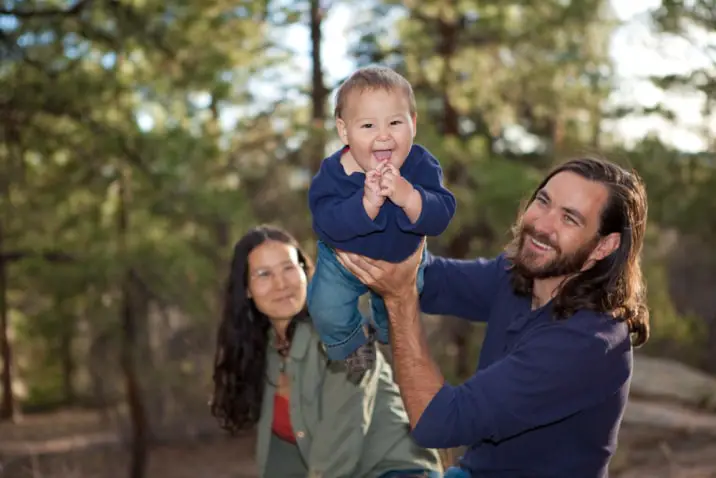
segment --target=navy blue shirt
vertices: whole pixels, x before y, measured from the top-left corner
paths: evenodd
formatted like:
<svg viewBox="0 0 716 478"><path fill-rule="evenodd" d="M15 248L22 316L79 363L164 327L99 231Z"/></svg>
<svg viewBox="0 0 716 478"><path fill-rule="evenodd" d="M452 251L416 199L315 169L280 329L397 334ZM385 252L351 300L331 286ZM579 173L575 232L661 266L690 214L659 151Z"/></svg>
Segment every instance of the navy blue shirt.
<svg viewBox="0 0 716 478"><path fill-rule="evenodd" d="M632 350L627 325L607 315L588 310L581 310L565 320L554 320L550 303L537 310L531 310L531 298L516 295L511 287L507 260L501 255L494 259L454 260L429 256L424 276L425 284L421 298L421 309L426 313L452 315L475 321L487 321L487 331L476 373L463 384L456 386L445 384L431 401L412 432L417 443L425 447L443 448L469 446L461 460L461 465L479 478L509 477L592 478L608 476L608 463L616 448L618 431L627 401L632 365Z"/></svg>
<svg viewBox="0 0 716 478"><path fill-rule="evenodd" d="M446 229L455 212L456 206L454 195L443 186L442 171L438 161L425 148L414 144L400 170L401 176L410 182L422 197L422 211L417 221L413 224L402 209L387 199L374 220L368 216L362 202L366 175L357 171L348 176L340 162L344 148L323 160L319 171L313 179L309 191L309 205L313 218L313 228L320 240L333 247L374 258L398 263L410 256L419 246L423 236L438 236Z"/></svg>

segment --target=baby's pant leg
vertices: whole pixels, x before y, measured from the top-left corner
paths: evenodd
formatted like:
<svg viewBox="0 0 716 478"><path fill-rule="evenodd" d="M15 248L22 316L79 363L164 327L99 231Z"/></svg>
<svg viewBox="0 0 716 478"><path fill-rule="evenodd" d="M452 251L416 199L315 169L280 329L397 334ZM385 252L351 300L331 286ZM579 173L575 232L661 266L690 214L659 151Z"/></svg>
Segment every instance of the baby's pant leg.
<svg viewBox="0 0 716 478"><path fill-rule="evenodd" d="M367 291L366 287L342 265L338 261L333 250L319 240L316 266L313 277L309 285L307 302L308 310L317 331L326 348L327 356L333 360L343 360L368 341L363 328L364 320L358 309L359 298Z"/></svg>

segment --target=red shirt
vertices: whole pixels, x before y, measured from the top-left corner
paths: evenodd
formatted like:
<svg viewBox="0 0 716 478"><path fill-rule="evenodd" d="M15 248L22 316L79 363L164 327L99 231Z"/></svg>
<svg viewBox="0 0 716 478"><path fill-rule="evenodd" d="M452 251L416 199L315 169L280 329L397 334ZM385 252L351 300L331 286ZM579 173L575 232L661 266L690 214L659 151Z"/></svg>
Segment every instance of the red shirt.
<svg viewBox="0 0 716 478"><path fill-rule="evenodd" d="M274 408L272 430L278 437L284 440L295 444L296 442L291 423L290 414L290 405L287 397L276 394L274 396Z"/></svg>

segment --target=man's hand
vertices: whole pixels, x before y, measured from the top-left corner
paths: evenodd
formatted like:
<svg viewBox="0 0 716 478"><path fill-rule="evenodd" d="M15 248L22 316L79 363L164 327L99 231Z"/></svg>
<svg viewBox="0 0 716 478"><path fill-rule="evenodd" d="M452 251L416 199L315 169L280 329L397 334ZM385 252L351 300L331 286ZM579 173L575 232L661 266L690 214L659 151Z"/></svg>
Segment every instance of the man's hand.
<svg viewBox="0 0 716 478"><path fill-rule="evenodd" d="M337 251L337 259L364 284L382 296L386 302L393 300L403 300L417 294L416 280L417 274L425 243L424 239L420 246L410 257L399 263L393 263L369 258L359 255L342 251Z"/></svg>
<svg viewBox="0 0 716 478"><path fill-rule="evenodd" d="M364 187L363 204L367 214L372 219L376 218L380 209L385 201L385 197L381 193L381 188L380 184L381 178L381 173L376 169L366 172L366 177Z"/></svg>
<svg viewBox="0 0 716 478"><path fill-rule="evenodd" d="M400 175L400 170L390 163L386 162L379 165L377 169L380 174L380 194L385 197L389 198L393 203L402 208L405 208L410 200L413 193L417 193L412 184Z"/></svg>
<svg viewBox="0 0 716 478"><path fill-rule="evenodd" d="M383 296L390 321L390 341L393 353L393 366L396 381L412 427L416 426L430 403L446 382L438 366L432 358L420 317L420 310L416 282L417 272L425 243L424 239L417 251L404 261L397 264L375 260L337 250L337 259L363 283Z"/></svg>

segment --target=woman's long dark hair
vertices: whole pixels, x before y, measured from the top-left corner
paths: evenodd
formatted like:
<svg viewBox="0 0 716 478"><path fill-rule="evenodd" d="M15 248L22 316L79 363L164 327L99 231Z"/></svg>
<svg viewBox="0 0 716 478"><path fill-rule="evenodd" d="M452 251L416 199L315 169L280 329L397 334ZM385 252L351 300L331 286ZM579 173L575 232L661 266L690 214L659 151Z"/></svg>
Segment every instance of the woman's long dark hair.
<svg viewBox="0 0 716 478"><path fill-rule="evenodd" d="M269 240L291 245L296 248L299 261L309 279L312 275L313 264L301 249L297 241L288 232L275 226L261 225L248 231L235 245L225 292L223 315L218 331L213 375L214 391L210 406L211 412L219 421L221 427L233 433L250 428L257 422L260 414L265 383L266 363L270 323L269 319L255 307L253 300L247 297L248 279L248 255L257 247ZM297 322L308 316L305 309L292 320L287 331L288 341L292 338Z"/></svg>
<svg viewBox="0 0 716 478"><path fill-rule="evenodd" d="M566 318L579 309L589 309L611 314L616 318L627 322L635 346L643 345L649 339L649 313L646 303L646 289L643 279L640 262L647 220L647 203L645 187L636 172L629 172L614 163L594 158L578 158L567 162L553 169L536 189L527 203L525 209L535 200L537 194L553 176L561 172L572 172L586 179L603 184L609 191L608 201L602 212L599 236L604 237L615 232L621 233L620 245L613 253L599 261L591 268L576 275L562 284L554 300L554 310L558 318ZM515 267L512 277L512 282L517 294L532 295L533 279L522 274ZM506 248L506 257L512 261L518 256L523 210L513 230L513 238Z"/></svg>

